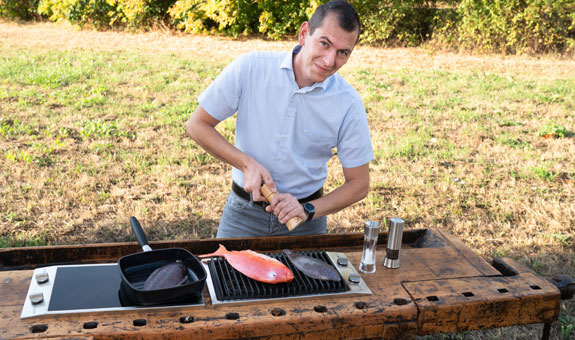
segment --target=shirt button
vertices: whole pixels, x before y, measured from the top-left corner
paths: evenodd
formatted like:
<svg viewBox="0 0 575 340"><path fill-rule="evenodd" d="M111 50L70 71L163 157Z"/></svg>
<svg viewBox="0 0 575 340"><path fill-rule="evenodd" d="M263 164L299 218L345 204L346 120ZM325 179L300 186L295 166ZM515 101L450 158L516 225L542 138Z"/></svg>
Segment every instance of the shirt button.
<svg viewBox="0 0 575 340"><path fill-rule="evenodd" d="M283 136L282 139L284 140L288 140L288 136Z"/></svg>

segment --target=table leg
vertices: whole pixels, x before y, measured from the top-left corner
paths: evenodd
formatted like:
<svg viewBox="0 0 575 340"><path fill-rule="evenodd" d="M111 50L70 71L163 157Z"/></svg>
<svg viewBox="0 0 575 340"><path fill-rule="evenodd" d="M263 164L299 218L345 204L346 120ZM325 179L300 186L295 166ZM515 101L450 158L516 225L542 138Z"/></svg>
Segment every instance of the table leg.
<svg viewBox="0 0 575 340"><path fill-rule="evenodd" d="M551 327L551 323L544 323L542 338L542 340L549 340L550 336Z"/></svg>

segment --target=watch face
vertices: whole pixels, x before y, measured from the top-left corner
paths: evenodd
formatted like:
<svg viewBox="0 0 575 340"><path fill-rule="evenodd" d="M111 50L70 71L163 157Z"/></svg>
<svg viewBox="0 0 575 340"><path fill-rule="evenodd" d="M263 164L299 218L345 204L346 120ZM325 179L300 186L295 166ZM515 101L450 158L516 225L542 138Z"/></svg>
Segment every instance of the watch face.
<svg viewBox="0 0 575 340"><path fill-rule="evenodd" d="M304 203L304 208L308 214L313 214L315 211L315 207L310 203L306 203L308 202Z"/></svg>

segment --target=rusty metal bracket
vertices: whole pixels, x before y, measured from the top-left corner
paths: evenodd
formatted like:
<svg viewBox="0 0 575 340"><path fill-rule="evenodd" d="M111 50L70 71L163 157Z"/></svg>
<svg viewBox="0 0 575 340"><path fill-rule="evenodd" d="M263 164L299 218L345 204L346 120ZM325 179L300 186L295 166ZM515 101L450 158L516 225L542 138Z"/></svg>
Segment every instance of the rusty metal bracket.
<svg viewBox="0 0 575 340"><path fill-rule="evenodd" d="M560 298L563 300L567 299L571 299L575 294L575 280L569 276L560 274L558 274L551 277L547 277L547 280L554 284L558 288L560 292Z"/></svg>
<svg viewBox="0 0 575 340"><path fill-rule="evenodd" d="M557 274L550 277L545 278L558 288L560 292L560 299L564 300L567 299L571 299L575 294L575 280L569 276L560 274ZM545 323L544 326L542 336L542 340L549 340L550 336L551 327L552 323Z"/></svg>

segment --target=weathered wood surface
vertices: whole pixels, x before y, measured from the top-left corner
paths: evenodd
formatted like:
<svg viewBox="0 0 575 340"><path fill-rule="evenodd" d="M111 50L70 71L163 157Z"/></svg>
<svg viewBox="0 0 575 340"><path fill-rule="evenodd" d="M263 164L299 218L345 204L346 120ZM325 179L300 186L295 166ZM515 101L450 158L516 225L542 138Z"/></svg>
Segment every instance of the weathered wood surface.
<svg viewBox="0 0 575 340"><path fill-rule="evenodd" d="M556 287L548 281L531 272L521 274L517 276L477 277L458 278L413 282L404 282L403 285L412 297L420 311L418 330L419 335L443 332L454 332L482 328L491 328L525 324L553 322L557 319L560 306Z"/></svg>
<svg viewBox="0 0 575 340"><path fill-rule="evenodd" d="M21 248L8 248L0 249L0 270L29 269L47 265L90 263L114 263L122 256L143 251L136 242L130 243L98 244L33 247ZM282 249L323 249L337 247L344 249L345 247L354 248L363 246L363 233L346 233L309 236L289 237L238 238L228 239L208 239L184 241L162 241L150 242L150 246L154 249L171 248L182 248L187 249L194 254L206 254L216 251L219 243L225 244L228 249L233 250L251 249L257 251L276 251ZM414 244L428 233L426 229L407 230L404 234L403 242L407 244ZM377 244L386 246L387 238L387 232L381 232Z"/></svg>
<svg viewBox="0 0 575 340"><path fill-rule="evenodd" d="M435 231L422 233L439 237L430 246L436 248L417 248L422 242L403 246L401 253L401 267L393 271L382 266L386 243L379 241L376 273L362 276L374 294L367 296L310 297L246 305L212 305L207 302L206 307L201 309L129 311L93 314L55 315L25 319L19 319L33 270L0 271L0 339L92 338L97 339L198 339L249 338L272 339L352 339L357 338L412 339L417 335L533 323L551 322L558 318L559 292L555 287L523 266L516 271L517 275L504 276L447 233ZM196 254L214 251L219 241L233 249L249 248L261 251L277 251L284 248L299 249L311 248L345 252L356 269L360 262L363 236L359 234L340 237L316 237L263 240L204 240L184 246ZM17 266L38 266L40 257L35 255L26 261L20 259ZM118 255L134 245L127 244L105 254L106 256ZM237 313L238 318L229 318L230 313ZM513 267L516 263L508 260L507 265ZM504 294L496 289L507 289ZM185 324L183 319L194 320ZM205 298L210 299L204 290Z"/></svg>

